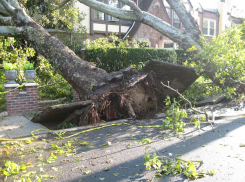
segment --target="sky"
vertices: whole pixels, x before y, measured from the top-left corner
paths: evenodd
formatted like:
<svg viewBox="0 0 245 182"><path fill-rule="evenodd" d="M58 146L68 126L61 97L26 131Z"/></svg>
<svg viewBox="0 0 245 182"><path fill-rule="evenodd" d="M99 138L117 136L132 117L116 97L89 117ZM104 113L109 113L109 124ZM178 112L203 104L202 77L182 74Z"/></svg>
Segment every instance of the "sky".
<svg viewBox="0 0 245 182"><path fill-rule="evenodd" d="M232 5L234 5L238 7L244 7L245 9L244 4L244 0L230 0ZM215 2L221 1L219 0L197 0L202 4L206 4L211 5Z"/></svg>
<svg viewBox="0 0 245 182"><path fill-rule="evenodd" d="M245 17L245 4L244 0L230 0L231 4L231 6L236 6L237 10L238 8L240 13L238 13L244 17ZM220 0L197 0L199 2L205 7L212 8L216 9L215 8L215 7ZM196 0L193 0L195 1L196 1ZM243 9L243 13L242 11Z"/></svg>
<svg viewBox="0 0 245 182"><path fill-rule="evenodd" d="M231 0L232 4L238 7L243 7L243 8L245 11L244 0L232 0L232 2Z"/></svg>

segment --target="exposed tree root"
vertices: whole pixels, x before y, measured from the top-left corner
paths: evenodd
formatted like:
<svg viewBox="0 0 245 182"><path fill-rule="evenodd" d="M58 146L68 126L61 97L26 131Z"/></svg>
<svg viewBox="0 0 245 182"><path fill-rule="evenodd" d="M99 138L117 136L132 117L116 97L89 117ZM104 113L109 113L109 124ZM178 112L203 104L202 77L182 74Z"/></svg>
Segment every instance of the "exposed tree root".
<svg viewBox="0 0 245 182"><path fill-rule="evenodd" d="M128 118L135 118L139 119L146 118L151 118L159 111L163 108L164 101L167 95L174 97L179 95L175 92L161 86L161 82L166 83L170 83L171 87L180 91L178 92L183 92L191 84L196 80L197 76L192 68L160 61L152 60L140 71L136 70L131 67L109 74L105 82L102 82L93 88L92 92L88 95L88 99L92 101L92 104L86 106L75 110L65 117L62 123L68 122L69 121L79 126L90 125L96 124L96 123ZM85 97L81 93L77 92L81 98Z"/></svg>

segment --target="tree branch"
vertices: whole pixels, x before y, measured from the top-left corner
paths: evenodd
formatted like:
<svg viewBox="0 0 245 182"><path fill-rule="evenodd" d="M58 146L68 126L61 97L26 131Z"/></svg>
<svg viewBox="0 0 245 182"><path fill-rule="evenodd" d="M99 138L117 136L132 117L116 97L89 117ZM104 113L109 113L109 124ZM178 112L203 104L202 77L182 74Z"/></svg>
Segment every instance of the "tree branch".
<svg viewBox="0 0 245 182"><path fill-rule="evenodd" d="M0 24L3 25L11 25L11 22L12 18L10 17L0 17Z"/></svg>
<svg viewBox="0 0 245 182"><path fill-rule="evenodd" d="M4 26L0 26L0 36L15 37L20 37L18 38L23 37L24 37L23 32L24 34L24 29L21 27L14 27Z"/></svg>
<svg viewBox="0 0 245 182"><path fill-rule="evenodd" d="M92 8L93 9L100 11L113 16L117 18L131 21L135 21L139 20L139 19L135 13L133 11L129 10L124 10L107 5L109 4L102 3L98 1L94 0L78 0L79 2L84 4Z"/></svg>
<svg viewBox="0 0 245 182"><path fill-rule="evenodd" d="M206 112L202 112L197 110L193 108L192 103L181 94L177 91L179 90L176 90L169 86L164 84L161 82L161 84L165 87L166 87L175 92L183 99L187 102L189 103L187 104L189 104L191 109L196 112L201 114L205 114L206 116L206 120L208 123L208 114Z"/></svg>
<svg viewBox="0 0 245 182"><path fill-rule="evenodd" d="M129 6L133 9L133 11L140 13L142 13L141 9L132 1L128 0L118 0L125 4Z"/></svg>
<svg viewBox="0 0 245 182"><path fill-rule="evenodd" d="M0 2L7 12L11 14L12 15L16 14L15 13L14 9L15 11L15 8L9 4L6 0L0 0Z"/></svg>
<svg viewBox="0 0 245 182"><path fill-rule="evenodd" d="M17 0L8 0L8 3L15 8L20 8L20 6Z"/></svg>
<svg viewBox="0 0 245 182"><path fill-rule="evenodd" d="M188 12L187 11L185 7L181 1L177 0L167 0L168 3L178 16L179 17L181 21L188 33L190 33L197 42L199 40L199 36L201 33L198 26L197 22L194 19L192 15Z"/></svg>
<svg viewBox="0 0 245 182"><path fill-rule="evenodd" d="M195 46L199 51L201 48L198 42L193 39L193 35L192 35L188 33L182 34L179 30L160 19L146 12L142 11L140 13L129 10L124 10L110 6L104 3L98 2L100 1L90 0L77 0L80 2L92 8L110 15L115 17L121 19L132 21L137 21L145 24L160 32L162 34L166 36L172 40L178 43L183 49L187 49L193 46ZM131 4L130 4L129 0L120 0L121 2L125 2L128 4L133 5Z"/></svg>

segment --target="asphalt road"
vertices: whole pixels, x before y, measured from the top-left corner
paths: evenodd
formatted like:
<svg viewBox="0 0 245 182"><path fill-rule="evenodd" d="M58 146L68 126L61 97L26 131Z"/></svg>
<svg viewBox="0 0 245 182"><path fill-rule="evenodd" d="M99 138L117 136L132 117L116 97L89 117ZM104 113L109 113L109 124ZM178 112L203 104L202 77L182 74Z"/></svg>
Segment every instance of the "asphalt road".
<svg viewBox="0 0 245 182"><path fill-rule="evenodd" d="M202 169L209 170L216 169L215 175L196 180L196 181L219 182L234 182L232 181L241 182L245 181L245 147L240 147L240 144L245 144L245 118L242 116L224 118L216 121L214 132L209 124L201 125L200 131L191 126L186 128L184 133L180 133L176 135L169 131L151 128L141 128L126 125L114 126L92 131L66 139L58 140L51 136L48 138L42 138L30 144L23 144L23 146L9 145L9 149L2 142L0 157L0 161L5 160L14 160L18 165L30 163L26 171L18 173L17 178L29 175L33 182L43 175L41 180L65 182L91 182L102 181L107 182L152 181L172 182L189 181L182 175L169 176L164 178L154 178L155 170L146 171L143 157L145 152L156 152L159 156L172 154L172 158L180 154L182 159L195 160L199 159L203 161ZM52 152L58 151L51 147L56 145L66 153L57 156L57 160L49 164L47 159ZM149 125L162 124L162 120L145 120L143 121L131 121L130 124L135 125ZM146 138L150 139L152 143L148 144L139 143L141 140ZM81 145L82 141L91 142L88 146ZM14 181L14 177L8 177L6 181ZM4 152L7 148L10 152L9 156ZM68 136L73 133L69 133L63 136ZM103 145L108 143L112 145Z"/></svg>

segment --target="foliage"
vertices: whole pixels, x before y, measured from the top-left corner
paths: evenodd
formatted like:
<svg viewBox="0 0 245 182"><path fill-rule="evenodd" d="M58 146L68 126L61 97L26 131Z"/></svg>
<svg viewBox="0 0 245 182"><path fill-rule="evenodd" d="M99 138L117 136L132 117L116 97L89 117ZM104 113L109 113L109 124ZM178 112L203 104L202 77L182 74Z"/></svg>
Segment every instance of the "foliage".
<svg viewBox="0 0 245 182"><path fill-rule="evenodd" d="M237 27L240 28L241 32L242 32L241 39L244 40L245 40L245 21L242 21L244 22Z"/></svg>
<svg viewBox="0 0 245 182"><path fill-rule="evenodd" d="M166 119L163 120L163 127L166 129L170 129L175 132L183 132L185 124L182 119L182 118L186 118L188 117L186 112L184 111L186 110L181 110L179 106L180 104L175 100L177 99L173 98L173 102L171 102L171 100L169 96L167 96L167 98L165 100L166 106L170 106L168 110L166 112Z"/></svg>
<svg viewBox="0 0 245 182"><path fill-rule="evenodd" d="M24 78L23 74L19 68L21 68L25 61L27 61L30 57L34 56L35 50L29 47L28 47L26 42L15 39L8 37L8 38L0 36L0 68L4 67L3 65L6 65L5 69L11 69L12 65L16 65L15 70L16 68L18 69L17 82L18 83L22 82ZM5 90L3 84L7 81L4 75L4 70L0 69L0 92L4 92ZM6 109L5 102L5 95L1 93L0 98L0 112L5 110Z"/></svg>
<svg viewBox="0 0 245 182"><path fill-rule="evenodd" d="M51 152L48 158L47 159L48 164L49 163L53 163L56 162L57 158L57 156L53 153Z"/></svg>
<svg viewBox="0 0 245 182"><path fill-rule="evenodd" d="M155 59L169 62L182 64L185 60L189 59L187 55L183 50L179 50L176 52L172 50L146 48L149 47L149 42L143 41L138 41L134 40L132 41L119 39L116 35L111 35L109 39L107 38L103 38L97 39L93 41L87 41L86 44L87 48L85 51L85 60L96 64L96 66L106 70L108 72L116 71L126 67L131 66L130 65L138 69L142 69L146 62L151 59Z"/></svg>
<svg viewBox="0 0 245 182"><path fill-rule="evenodd" d="M116 48L124 48L129 47L138 48L142 48L149 47L149 41L140 40L136 41L137 40L129 41L128 39L124 40L120 39L115 35L117 34L112 34L108 37L110 38L100 38L92 41L88 40L86 42L86 47L89 49L94 49L101 48L107 50L105 49Z"/></svg>
<svg viewBox="0 0 245 182"><path fill-rule="evenodd" d="M95 63L97 67L104 69L109 72L116 71L129 66L133 65L138 68L142 68L146 62L150 60L151 59L155 59L164 61L169 62L177 62L177 56L175 52L171 50L160 49L142 48L131 48L127 47L125 48L118 48L102 49L104 48L89 49L89 48L85 50L85 60L91 62Z"/></svg>
<svg viewBox="0 0 245 182"><path fill-rule="evenodd" d="M8 161L10 160L6 161L4 165L5 165L5 168L0 168L0 173L1 173L5 176L9 176L14 175L20 173L18 172L26 169L26 166L24 164L20 166L14 162L12 161Z"/></svg>
<svg viewBox="0 0 245 182"><path fill-rule="evenodd" d="M86 36L86 30L85 26L82 26L81 22L84 18L85 14L73 6L74 1L67 2L64 7L58 8L59 3L60 5L61 0L53 1L55 0L49 0L45 1L41 0L36 1L28 0L19 1L20 5L25 8L26 12L37 22L45 28L50 28L62 30L63 33L55 35L66 45L76 53L78 54L81 49L84 45L84 39ZM12 38L0 37L0 68L2 63L16 63L17 67L19 71L18 74L17 83L22 83L24 79L24 72L19 68L23 68L23 65L28 62L34 63L34 67L37 68L39 65L39 61L38 56L28 43L22 39L16 39ZM66 96L67 98L71 99L71 87L58 73L54 73L54 69L48 70L42 67L39 71L39 75L46 75L47 77L37 78L39 86L43 86L47 84L48 79L51 81L48 81L52 86L47 87L39 89L40 98L58 98ZM0 69L0 91L3 92L4 90L3 83L6 82L3 71ZM0 95L0 111L5 110L5 99L4 95ZM41 74L40 70L42 70L46 73ZM58 84L52 85L57 82L59 82ZM42 82L42 80L46 81L46 82Z"/></svg>
<svg viewBox="0 0 245 182"><path fill-rule="evenodd" d="M200 76L199 78L182 93L182 95L190 101L193 105L197 104L197 103L205 98L205 96L210 95L216 95L220 93L221 92L221 88L213 84L211 80L204 77L205 76Z"/></svg>
<svg viewBox="0 0 245 182"><path fill-rule="evenodd" d="M85 46L85 42L84 40L86 37L87 33L84 31L83 33L81 29L77 30L75 30L68 32L65 36L64 34L66 33L59 33L55 34L56 37L68 47L78 55L81 51L81 49Z"/></svg>
<svg viewBox="0 0 245 182"><path fill-rule="evenodd" d="M5 99L5 95L4 94L0 94L0 112L5 111L6 110ZM1 71L0 69L0 92L4 92L5 90L4 85L3 87L3 83L2 85L1 82L3 82L4 80L3 76L1 76Z"/></svg>
<svg viewBox="0 0 245 182"><path fill-rule="evenodd" d="M39 0L35 1L31 0L24 0L23 5L26 9L29 15L37 22L46 29L50 29L50 28L63 31L60 33L56 33L55 36L63 42L67 46L77 54L78 54L84 45L84 40L87 34L86 31L87 31L85 26L83 26L81 22L84 20L85 14L75 7L75 1L70 1L66 3L63 7L58 7L62 0Z"/></svg>
<svg viewBox="0 0 245 182"><path fill-rule="evenodd" d="M204 172L198 172L197 167L194 162L186 160L178 159L180 158L174 159L169 158L165 157L162 157L160 160L159 157L156 153L153 153L152 155L148 153L145 153L144 156L145 161L144 165L146 166L146 170L151 170L152 167L157 170L157 174L156 175L160 177L160 176L164 175L165 176L170 175L181 174L181 173L185 175L188 178L193 179L202 178L206 174L214 175L215 174L215 170ZM202 163L200 162L196 161L198 162L196 163Z"/></svg>
<svg viewBox="0 0 245 182"><path fill-rule="evenodd" d="M222 88L225 92L229 99L236 90L233 86L233 83L236 82L244 81L245 77L245 72L243 68L245 63L245 43L241 36L243 36L242 29L234 26L226 30L221 34L217 37L213 37L211 42L206 43L204 39L200 39L203 44L203 48L202 51L194 56L194 59L199 61L192 62L190 65L200 74L204 72L203 68L208 64L211 68L211 69L215 71L215 78L218 79L223 86Z"/></svg>
<svg viewBox="0 0 245 182"><path fill-rule="evenodd" d="M80 141L79 144L83 146L89 146L90 142L84 141Z"/></svg>
<svg viewBox="0 0 245 182"><path fill-rule="evenodd" d="M69 122L65 122L67 123L59 124L57 127L57 129L63 129L76 127L76 125Z"/></svg>
<svg viewBox="0 0 245 182"><path fill-rule="evenodd" d="M34 69L34 64L30 63L25 63L23 66L23 70L29 70Z"/></svg>
<svg viewBox="0 0 245 182"><path fill-rule="evenodd" d="M159 170L162 164L162 163L158 158L160 157L155 154L157 153L154 153L151 155L147 153L145 153L144 156L145 161L144 165L146 166L146 170L150 170L152 166L155 170L156 169Z"/></svg>
<svg viewBox="0 0 245 182"><path fill-rule="evenodd" d="M4 63L4 70L17 70L18 69L16 65L17 64L8 63Z"/></svg>
<svg viewBox="0 0 245 182"><path fill-rule="evenodd" d="M151 142L152 141L148 138L145 138L144 140L143 138L141 142L146 144L150 144Z"/></svg>
<svg viewBox="0 0 245 182"><path fill-rule="evenodd" d="M71 100L72 96L72 88L68 82L59 74L58 74L47 60L40 56L40 57L37 58L40 60L36 69L36 74L37 76L35 80L38 84L39 85L38 92L39 99L44 98L54 99L57 98L65 97L69 100Z"/></svg>

